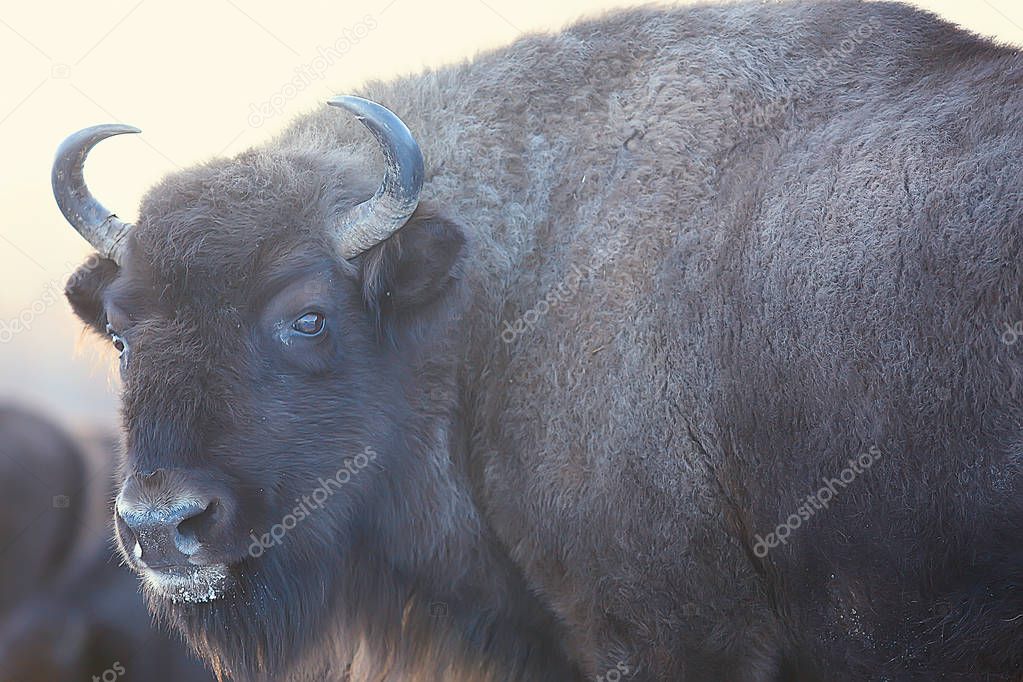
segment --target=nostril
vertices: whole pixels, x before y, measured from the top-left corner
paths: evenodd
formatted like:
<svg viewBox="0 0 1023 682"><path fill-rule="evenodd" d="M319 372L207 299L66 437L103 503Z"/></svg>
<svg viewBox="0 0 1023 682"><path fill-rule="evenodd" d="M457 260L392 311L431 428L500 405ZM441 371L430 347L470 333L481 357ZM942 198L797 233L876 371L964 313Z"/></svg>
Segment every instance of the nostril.
<svg viewBox="0 0 1023 682"><path fill-rule="evenodd" d="M216 521L220 506L219 500L214 498L202 510L191 516L182 520L177 526L177 532L181 540L179 547L183 553L190 555L196 552L203 537L208 537L209 533Z"/></svg>
<svg viewBox="0 0 1023 682"><path fill-rule="evenodd" d="M152 568L187 564L199 550L205 530L216 516L218 505L204 499L186 498L165 506L149 506L137 503L123 495L118 498L115 521L120 541L124 551L142 564Z"/></svg>

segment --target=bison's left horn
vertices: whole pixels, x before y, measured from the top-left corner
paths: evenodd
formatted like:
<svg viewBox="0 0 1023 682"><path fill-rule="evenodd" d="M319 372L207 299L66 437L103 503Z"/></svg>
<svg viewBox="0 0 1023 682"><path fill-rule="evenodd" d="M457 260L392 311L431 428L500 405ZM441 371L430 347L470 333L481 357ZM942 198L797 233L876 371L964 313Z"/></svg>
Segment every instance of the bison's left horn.
<svg viewBox="0 0 1023 682"><path fill-rule="evenodd" d="M120 124L106 124L86 128L67 137L59 147L53 164L51 178L54 195L61 211L69 222L103 257L119 262L126 238L132 227L103 206L90 192L84 180L83 169L85 159L92 148L102 140L112 136L127 133L140 133L140 129Z"/></svg>
<svg viewBox="0 0 1023 682"><path fill-rule="evenodd" d="M330 105L340 107L355 115L370 131L382 148L386 167L383 183L371 198L357 205L340 217L334 227L332 236L343 258L350 259L388 238L408 221L418 205L424 177L424 162L422 152L406 125L391 111L377 103L354 96L341 96L327 101Z"/></svg>

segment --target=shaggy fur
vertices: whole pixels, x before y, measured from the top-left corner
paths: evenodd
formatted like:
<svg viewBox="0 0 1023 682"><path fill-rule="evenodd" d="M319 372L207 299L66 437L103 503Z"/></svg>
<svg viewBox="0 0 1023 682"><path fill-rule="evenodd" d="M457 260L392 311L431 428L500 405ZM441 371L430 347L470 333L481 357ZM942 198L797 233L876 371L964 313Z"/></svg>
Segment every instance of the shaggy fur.
<svg viewBox="0 0 1023 682"><path fill-rule="evenodd" d="M580 675L680 681L1015 680L1023 664L1022 349L999 341L1005 324L1022 320L1023 56L902 5L843 1L636 10L579 24L559 34L532 36L461 65L363 89L403 118L424 147L428 172L420 213L391 240L349 263L331 258L324 235L332 216L367 195L382 171L373 141L353 120L325 106L264 147L171 176L148 194L124 268L97 272L69 293L83 318L102 327L112 307L121 311L132 350L125 368L126 476L164 466L228 484L241 501L208 550L231 565L235 583L219 600L200 603L153 602L223 674L245 679L567 680ZM282 351L269 337L263 310L281 277L313 281L332 325L324 343ZM280 519L297 497L367 445L380 456L338 496L258 560L238 553L248 534ZM883 456L763 557L755 544L798 510L805 498L872 446Z"/></svg>

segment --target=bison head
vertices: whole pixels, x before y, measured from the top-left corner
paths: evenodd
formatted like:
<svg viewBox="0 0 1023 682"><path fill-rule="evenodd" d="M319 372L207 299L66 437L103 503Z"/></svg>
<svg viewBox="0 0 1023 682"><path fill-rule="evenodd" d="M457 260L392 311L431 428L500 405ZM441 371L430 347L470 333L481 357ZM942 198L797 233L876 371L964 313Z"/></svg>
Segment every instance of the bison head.
<svg viewBox="0 0 1023 682"><path fill-rule="evenodd" d="M206 656L227 656L226 666L268 670L321 630L341 599L356 600L383 572L372 547L395 546L410 554L425 550L413 530L395 521L393 510L415 508L420 515L451 516L423 492L444 484L446 465L427 454L444 437L443 421L453 409L453 362L444 351L463 297L459 275L466 241L459 226L419 203L424 160L408 129L392 112L367 100L347 96L330 102L355 114L370 129L384 153L384 184L366 184L370 160L343 145L328 149L269 147L172 175L148 193L135 226L121 221L92 197L82 178L85 154L102 138L136 130L125 126L97 126L72 135L59 150L53 173L54 192L66 217L103 257L77 271L66 292L77 315L114 345L121 358L125 450L115 516L116 538L126 561L141 575L152 606L185 630Z"/></svg>

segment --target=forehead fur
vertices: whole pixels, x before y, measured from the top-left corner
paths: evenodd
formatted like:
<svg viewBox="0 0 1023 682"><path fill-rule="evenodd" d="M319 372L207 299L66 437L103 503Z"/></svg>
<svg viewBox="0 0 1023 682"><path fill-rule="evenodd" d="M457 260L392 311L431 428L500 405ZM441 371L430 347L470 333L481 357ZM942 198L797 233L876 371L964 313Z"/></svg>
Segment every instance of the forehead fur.
<svg viewBox="0 0 1023 682"><path fill-rule="evenodd" d="M333 256L325 235L333 218L373 190L344 185L345 159L336 152L287 151L262 149L247 151L232 159L215 160L168 176L150 190L142 201L139 221L133 235L132 259L141 259L158 286L219 294L243 286L256 273L265 272L274 263L286 257L326 258Z"/></svg>

